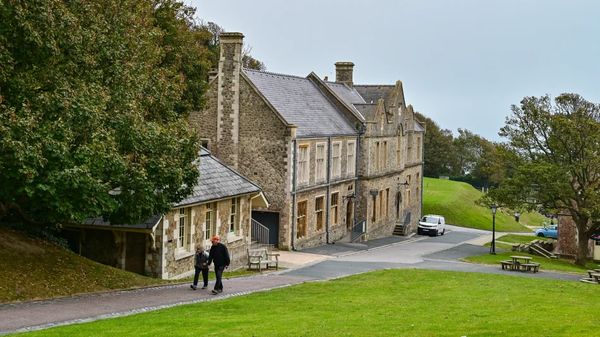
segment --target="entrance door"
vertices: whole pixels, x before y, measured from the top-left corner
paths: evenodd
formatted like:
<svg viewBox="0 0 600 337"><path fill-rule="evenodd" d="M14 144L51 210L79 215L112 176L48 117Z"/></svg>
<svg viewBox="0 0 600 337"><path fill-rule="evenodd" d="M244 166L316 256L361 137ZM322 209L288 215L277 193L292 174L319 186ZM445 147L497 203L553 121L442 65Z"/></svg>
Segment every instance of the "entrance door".
<svg viewBox="0 0 600 337"><path fill-rule="evenodd" d="M260 223L269 229L269 244L277 246L279 241L279 212L270 212L252 211L252 218Z"/></svg>
<svg viewBox="0 0 600 337"><path fill-rule="evenodd" d="M346 224L348 231L351 231L353 227L354 220L353 216L354 214L354 212L353 207L354 209L353 203L351 199L348 199L346 207Z"/></svg>
<svg viewBox="0 0 600 337"><path fill-rule="evenodd" d="M145 274L145 266L146 244L146 234L138 233L134 233L128 232L126 235L125 269L129 271L141 274Z"/></svg>

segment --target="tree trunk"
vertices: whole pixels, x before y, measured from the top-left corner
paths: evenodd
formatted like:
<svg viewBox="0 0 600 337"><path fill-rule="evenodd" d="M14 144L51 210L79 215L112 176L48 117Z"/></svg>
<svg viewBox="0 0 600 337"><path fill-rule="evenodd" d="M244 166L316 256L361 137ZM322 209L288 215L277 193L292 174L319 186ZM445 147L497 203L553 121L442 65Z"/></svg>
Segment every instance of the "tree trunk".
<svg viewBox="0 0 600 337"><path fill-rule="evenodd" d="M582 266L585 266L586 262L587 262L589 250L588 245L589 239L589 235L587 235L587 231L580 229L579 224L577 227L577 253L575 261L575 264Z"/></svg>

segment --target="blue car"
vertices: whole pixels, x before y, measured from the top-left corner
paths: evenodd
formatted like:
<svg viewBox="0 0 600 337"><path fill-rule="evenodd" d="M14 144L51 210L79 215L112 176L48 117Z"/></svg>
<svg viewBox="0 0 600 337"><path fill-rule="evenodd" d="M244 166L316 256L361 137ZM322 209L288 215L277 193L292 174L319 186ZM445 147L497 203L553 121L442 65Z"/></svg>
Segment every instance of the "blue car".
<svg viewBox="0 0 600 337"><path fill-rule="evenodd" d="M558 235L558 225L552 225L539 229L535 231L536 236L540 237L544 237L557 239Z"/></svg>

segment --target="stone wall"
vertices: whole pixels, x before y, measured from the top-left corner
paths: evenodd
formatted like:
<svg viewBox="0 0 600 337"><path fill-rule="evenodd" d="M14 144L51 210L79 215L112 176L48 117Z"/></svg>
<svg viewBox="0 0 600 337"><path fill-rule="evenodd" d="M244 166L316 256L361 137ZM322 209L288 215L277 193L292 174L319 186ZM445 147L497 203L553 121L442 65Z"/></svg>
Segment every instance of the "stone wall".
<svg viewBox="0 0 600 337"><path fill-rule="evenodd" d="M206 249L211 248L210 237L217 232L221 237L221 242L228 247L232 261L230 268L234 270L245 266L247 261L247 249L250 242L250 231L251 201L249 196L239 197L238 219L239 227L235 232L229 232L229 222L231 199L226 199L212 203L213 207L212 216L212 227L208 234L206 223L207 203L185 208L191 218L191 239L185 249L177 248L177 231L179 220L179 209L175 209L164 216L156 231L156 242L162 242L161 253L162 277L170 279L185 277L194 273L194 254L196 245L201 245Z"/></svg>

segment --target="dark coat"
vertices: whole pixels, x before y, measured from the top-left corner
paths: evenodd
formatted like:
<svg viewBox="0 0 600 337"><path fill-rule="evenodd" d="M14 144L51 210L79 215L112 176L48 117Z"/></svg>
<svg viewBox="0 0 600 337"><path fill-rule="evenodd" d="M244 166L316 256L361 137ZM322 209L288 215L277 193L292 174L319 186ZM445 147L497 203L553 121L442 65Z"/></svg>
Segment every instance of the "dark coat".
<svg viewBox="0 0 600 337"><path fill-rule="evenodd" d="M230 258L228 250L226 246L220 243L215 243L217 244L213 244L210 250L208 261L208 264L214 263L215 267L226 266L230 265Z"/></svg>
<svg viewBox="0 0 600 337"><path fill-rule="evenodd" d="M201 252L197 252L195 255L195 267L198 268L204 269L208 269L209 265L208 261L209 257L209 256L206 250L202 250Z"/></svg>

